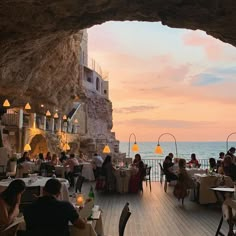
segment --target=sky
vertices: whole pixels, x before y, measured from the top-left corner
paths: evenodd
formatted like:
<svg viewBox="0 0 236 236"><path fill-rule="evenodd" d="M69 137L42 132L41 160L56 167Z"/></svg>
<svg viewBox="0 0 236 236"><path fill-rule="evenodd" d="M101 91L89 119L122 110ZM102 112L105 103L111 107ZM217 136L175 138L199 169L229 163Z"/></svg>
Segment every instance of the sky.
<svg viewBox="0 0 236 236"><path fill-rule="evenodd" d="M170 28L159 23L139 22L127 22L107 22L101 25L94 26L88 30L88 51L89 57L94 59L102 68L102 73L109 81L109 97L113 105L113 130L116 134L116 138L121 141L128 141L131 133L135 133L137 141L157 141L161 134L167 132L173 134L177 141L225 141L229 134L236 131L236 49L231 45L214 38L199 30L194 31L190 30ZM166 135L161 141L172 141L173 137ZM236 140L234 135L229 139Z"/></svg>

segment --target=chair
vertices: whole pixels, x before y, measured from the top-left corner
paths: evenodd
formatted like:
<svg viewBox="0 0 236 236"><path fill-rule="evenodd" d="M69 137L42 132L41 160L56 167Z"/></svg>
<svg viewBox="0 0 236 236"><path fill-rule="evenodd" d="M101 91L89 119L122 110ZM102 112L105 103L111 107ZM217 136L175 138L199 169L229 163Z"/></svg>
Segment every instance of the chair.
<svg viewBox="0 0 236 236"><path fill-rule="evenodd" d="M160 171L160 182L162 186L163 178L165 175L164 170L161 163L159 163Z"/></svg>
<svg viewBox="0 0 236 236"><path fill-rule="evenodd" d="M76 182L75 189L76 194L78 189L80 194L81 192L82 186L85 179L82 175L79 175Z"/></svg>
<svg viewBox="0 0 236 236"><path fill-rule="evenodd" d="M46 164L45 166L46 176L49 177L51 177L54 173L55 175L55 171L56 171L54 166L49 164Z"/></svg>
<svg viewBox="0 0 236 236"><path fill-rule="evenodd" d="M27 187L22 195L21 200L20 206L20 210L23 211L24 207L30 204L35 200L37 199L37 196L40 196L40 186L30 186L32 187Z"/></svg>
<svg viewBox="0 0 236 236"><path fill-rule="evenodd" d="M75 182L75 178L76 178L81 175L82 175L82 173L83 165L76 165L78 166L74 166L73 172L69 172L68 174L68 178L71 186L74 187Z"/></svg>
<svg viewBox="0 0 236 236"><path fill-rule="evenodd" d="M4 167L4 165L0 165L0 180L3 179L7 178L6 177L5 165Z"/></svg>
<svg viewBox="0 0 236 236"><path fill-rule="evenodd" d="M146 182L146 187L148 182L149 181L150 192L151 190L151 174L150 176L151 172L151 166L150 166L146 168L146 174L144 178L144 179Z"/></svg>
<svg viewBox="0 0 236 236"><path fill-rule="evenodd" d="M78 166L74 166L73 172L73 176L75 177L79 177L77 176L82 175L83 165L76 165Z"/></svg>
<svg viewBox="0 0 236 236"><path fill-rule="evenodd" d="M123 236L124 234L125 228L128 220L131 214L130 210L129 209L129 203L127 202L124 207L121 213L119 221L119 236Z"/></svg>

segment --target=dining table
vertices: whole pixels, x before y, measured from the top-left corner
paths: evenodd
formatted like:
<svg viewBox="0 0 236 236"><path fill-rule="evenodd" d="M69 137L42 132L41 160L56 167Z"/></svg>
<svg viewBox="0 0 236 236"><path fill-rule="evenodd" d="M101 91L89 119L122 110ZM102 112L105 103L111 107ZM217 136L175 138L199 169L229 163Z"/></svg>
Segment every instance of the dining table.
<svg viewBox="0 0 236 236"><path fill-rule="evenodd" d="M116 191L120 193L128 193L129 191L129 185L130 179L132 175L138 172L138 169L129 165L130 166L125 166L119 167L121 166L115 166L114 169L114 173L116 180Z"/></svg>
<svg viewBox="0 0 236 236"><path fill-rule="evenodd" d="M40 186L40 195L42 195L43 189L46 183L50 178L48 177L37 176L36 174L32 174L31 177L25 178L17 178L24 181L26 185L26 187L29 187ZM69 183L67 179L61 178L57 178L61 183L62 185L61 192L59 196L59 199L69 201L69 193L68 189L69 187ZM4 191L8 186L14 179L10 178L6 179L4 179L0 181L0 192Z"/></svg>
<svg viewBox="0 0 236 236"><path fill-rule="evenodd" d="M198 185L198 190L197 188L198 194L198 202L201 204L206 204L215 203L218 201L217 200L215 193L209 188L216 187L222 185L228 186L229 187L233 186L233 182L231 178L228 176L224 176L219 174L215 174L209 175L211 174L201 174L198 173L194 174L195 181L196 181Z"/></svg>

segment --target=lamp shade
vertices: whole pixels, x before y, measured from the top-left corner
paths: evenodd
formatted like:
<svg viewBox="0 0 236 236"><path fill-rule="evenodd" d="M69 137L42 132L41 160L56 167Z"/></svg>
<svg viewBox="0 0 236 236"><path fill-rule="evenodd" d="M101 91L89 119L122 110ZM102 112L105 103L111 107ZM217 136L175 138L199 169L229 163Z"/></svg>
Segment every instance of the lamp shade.
<svg viewBox="0 0 236 236"><path fill-rule="evenodd" d="M106 144L103 150L103 153L110 153L110 149L108 145Z"/></svg>
<svg viewBox="0 0 236 236"><path fill-rule="evenodd" d="M138 152L139 151L139 147L137 143L135 142L132 147L132 151L134 152Z"/></svg>
<svg viewBox="0 0 236 236"><path fill-rule="evenodd" d="M66 151L70 150L70 147L68 143L65 143L64 147L62 148Z"/></svg>
<svg viewBox="0 0 236 236"><path fill-rule="evenodd" d="M54 115L54 118L57 119L59 117L57 111Z"/></svg>
<svg viewBox="0 0 236 236"><path fill-rule="evenodd" d="M155 149L155 153L158 154L163 154L162 148L161 148L160 144L158 144Z"/></svg>
<svg viewBox="0 0 236 236"><path fill-rule="evenodd" d="M47 116L51 116L51 114L49 110L47 110L46 115Z"/></svg>
<svg viewBox="0 0 236 236"><path fill-rule="evenodd" d="M3 104L3 107L10 107L10 103L9 103L8 99L6 99Z"/></svg>
<svg viewBox="0 0 236 236"><path fill-rule="evenodd" d="M24 147L24 151L31 151L31 147L30 144L27 143Z"/></svg>
<svg viewBox="0 0 236 236"><path fill-rule="evenodd" d="M31 108L30 104L28 103L26 103L25 108L25 110L30 110Z"/></svg>

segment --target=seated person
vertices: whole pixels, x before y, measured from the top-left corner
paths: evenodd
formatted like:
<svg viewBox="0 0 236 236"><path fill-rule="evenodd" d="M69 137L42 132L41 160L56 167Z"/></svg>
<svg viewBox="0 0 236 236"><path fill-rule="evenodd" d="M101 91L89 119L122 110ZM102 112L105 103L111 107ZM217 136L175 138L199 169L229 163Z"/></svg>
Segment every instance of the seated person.
<svg viewBox="0 0 236 236"><path fill-rule="evenodd" d="M139 170L136 173L131 176L129 184L129 188L131 193L135 193L139 191L137 190L142 190L142 181L146 173L145 173L146 171L145 166L142 160L141 161L141 156L140 154L136 154L133 162L133 166L134 166Z"/></svg>
<svg viewBox="0 0 236 236"><path fill-rule="evenodd" d="M4 232L1 232L1 231L14 221L14 219L18 216L19 212L19 207L21 200L22 193L24 192L25 188L25 182L19 179L15 179L17 180L12 181L6 189L1 193L0 192L0 235L4 235ZM13 229L16 230L16 228ZM14 235L14 233L11 234Z"/></svg>
<svg viewBox="0 0 236 236"><path fill-rule="evenodd" d="M78 158L79 162L83 163L81 162L88 162L88 159L86 155L82 152L80 152L79 156L79 160Z"/></svg>
<svg viewBox="0 0 236 236"><path fill-rule="evenodd" d="M198 160L196 158L196 154L194 153L191 154L191 160L186 164L188 164L192 167L196 167L199 168L200 166Z"/></svg>
<svg viewBox="0 0 236 236"><path fill-rule="evenodd" d="M74 186L74 168L75 166L79 166L79 163L77 159L74 154L70 154L69 160L68 158L66 161L65 163L64 161L64 166L70 165L69 166L69 171L66 175L66 177L67 177L69 181L71 186Z"/></svg>
<svg viewBox="0 0 236 236"><path fill-rule="evenodd" d="M228 155L226 155L223 162L223 170L225 175L231 177L231 178L234 182L236 179L236 166L234 163L233 165L232 158L232 157Z"/></svg>
<svg viewBox="0 0 236 236"><path fill-rule="evenodd" d="M56 166L58 163L58 158L56 154L53 154L52 157L50 164L54 166Z"/></svg>
<svg viewBox="0 0 236 236"><path fill-rule="evenodd" d="M112 164L111 157L110 155L107 155L103 163L102 168L102 172L104 175L106 179L106 190L110 191L114 191L115 189L116 179L113 173L114 168L113 168Z"/></svg>
<svg viewBox="0 0 236 236"><path fill-rule="evenodd" d="M51 162L52 157L50 152L47 152L45 159L45 160L49 162L50 160Z"/></svg>
<svg viewBox="0 0 236 236"><path fill-rule="evenodd" d="M67 159L66 153L65 152L61 152L61 156L59 160L60 160L61 163L64 163Z"/></svg>
<svg viewBox="0 0 236 236"><path fill-rule="evenodd" d="M43 153L39 153L38 158L36 162L36 165L39 166L40 166L43 161L44 163L44 158Z"/></svg>
<svg viewBox="0 0 236 236"><path fill-rule="evenodd" d="M22 157L17 160L17 164L20 164L27 161L30 161L29 152L24 152Z"/></svg>
<svg viewBox="0 0 236 236"><path fill-rule="evenodd" d="M172 160L170 156L166 156L166 157L163 163L163 167L164 173L166 176L167 182L169 182L173 180L177 180L177 175L174 173L173 168L174 163L172 163Z"/></svg>
<svg viewBox="0 0 236 236"><path fill-rule="evenodd" d="M219 155L219 160L223 161L225 156L225 153L224 152L220 152Z"/></svg>
<svg viewBox="0 0 236 236"><path fill-rule="evenodd" d="M59 180L55 179L49 179L46 183L43 192L43 196L38 198L35 202L28 206L24 211L24 217L26 225L27 236L46 236L50 235L63 236L69 236L69 227L68 225L70 221L75 227L81 228L85 228L85 221L80 218L75 208L69 202L63 201L59 201L58 198L60 194L61 188L61 184Z"/></svg>
<svg viewBox="0 0 236 236"><path fill-rule="evenodd" d="M227 152L225 156L231 156L232 162L234 164L236 164L236 155L235 157L236 148L235 147L231 147Z"/></svg>
<svg viewBox="0 0 236 236"><path fill-rule="evenodd" d="M217 166L215 158L210 158L209 161L210 170L214 172L217 172Z"/></svg>

